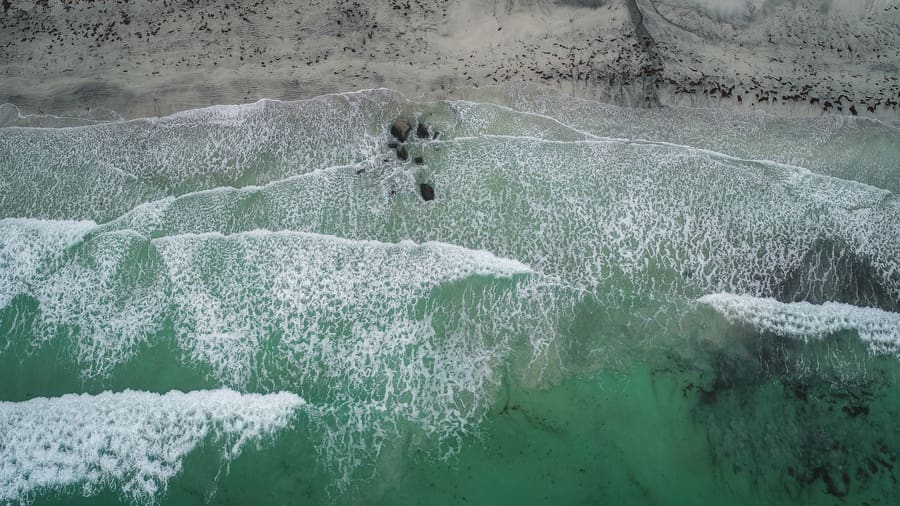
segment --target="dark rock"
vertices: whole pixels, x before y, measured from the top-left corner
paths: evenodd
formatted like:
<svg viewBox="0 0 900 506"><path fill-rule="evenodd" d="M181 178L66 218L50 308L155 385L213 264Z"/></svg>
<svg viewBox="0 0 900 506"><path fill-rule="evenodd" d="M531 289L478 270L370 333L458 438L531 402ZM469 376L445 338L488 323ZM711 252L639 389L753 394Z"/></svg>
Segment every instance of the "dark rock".
<svg viewBox="0 0 900 506"><path fill-rule="evenodd" d="M434 200L435 196L434 189L431 185L423 182L420 186L420 193L424 201L429 201Z"/></svg>
<svg viewBox="0 0 900 506"><path fill-rule="evenodd" d="M438 138L439 132L435 131L433 131L431 138L433 140Z"/></svg>
<svg viewBox="0 0 900 506"><path fill-rule="evenodd" d="M430 136L428 126L423 123L419 123L416 130L416 134L418 138L423 139L428 139Z"/></svg>
<svg viewBox="0 0 900 506"><path fill-rule="evenodd" d="M396 152L397 156L400 160L407 160L409 155L408 154L407 150L404 145L400 145L396 148Z"/></svg>
<svg viewBox="0 0 900 506"><path fill-rule="evenodd" d="M398 117L392 124L390 128L390 132L392 136L402 143L406 141L408 137L409 133L411 129L411 124L409 119L402 117Z"/></svg>
<svg viewBox="0 0 900 506"><path fill-rule="evenodd" d="M423 165L424 163L424 158L420 156L414 158L414 162L419 165Z"/></svg>
<svg viewBox="0 0 900 506"><path fill-rule="evenodd" d="M856 105L851 105L849 109L850 113L854 116L855 116L858 114L856 109L855 106Z"/></svg>

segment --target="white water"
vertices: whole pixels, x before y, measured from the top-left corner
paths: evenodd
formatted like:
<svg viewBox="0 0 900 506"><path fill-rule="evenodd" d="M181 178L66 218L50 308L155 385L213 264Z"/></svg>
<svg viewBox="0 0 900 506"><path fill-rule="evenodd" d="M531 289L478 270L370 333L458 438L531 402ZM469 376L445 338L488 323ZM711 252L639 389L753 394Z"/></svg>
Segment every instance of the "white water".
<svg viewBox="0 0 900 506"><path fill-rule="evenodd" d="M247 444L266 442L291 423L297 410L305 404L303 399L292 393L260 394L242 394L228 390L184 392L173 391L165 394L129 391L118 393L105 392L97 395L73 394L55 398L37 398L22 402L0 402L0 501L19 501L49 490L63 491L77 488L82 495L93 495L105 488L116 490L125 498L149 504L165 491L168 481L181 472L183 458L202 444L213 444L220 447L225 462L234 459Z"/></svg>
<svg viewBox="0 0 900 506"><path fill-rule="evenodd" d="M748 324L763 332L769 332L788 337L805 340L820 339L842 331L853 331L875 351L882 353L897 353L900 349L900 314L873 308L860 307L834 302L827 302L823 304L811 304L807 302L785 303L771 299L731 294L711 294L702 297L697 301L711 307L730 321Z"/></svg>

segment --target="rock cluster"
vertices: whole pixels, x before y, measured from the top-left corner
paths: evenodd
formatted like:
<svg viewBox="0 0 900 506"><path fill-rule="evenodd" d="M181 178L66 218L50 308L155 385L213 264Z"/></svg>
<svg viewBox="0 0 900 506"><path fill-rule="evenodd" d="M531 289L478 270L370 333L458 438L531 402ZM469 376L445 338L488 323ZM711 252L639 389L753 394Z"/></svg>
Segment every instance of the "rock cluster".
<svg viewBox="0 0 900 506"><path fill-rule="evenodd" d="M408 117L404 116L400 116L393 121L389 130L393 140L387 144L390 149L394 150L398 159L404 161L408 160L409 154L405 144L410 138L410 133L412 132L414 121ZM437 138L438 132L433 130L430 126L423 122L416 122L415 133L416 138L426 142ZM419 184L419 190L421 198L426 201L434 200L435 196L434 186L426 182ZM420 155L415 157L413 161L418 165L425 165L424 157Z"/></svg>

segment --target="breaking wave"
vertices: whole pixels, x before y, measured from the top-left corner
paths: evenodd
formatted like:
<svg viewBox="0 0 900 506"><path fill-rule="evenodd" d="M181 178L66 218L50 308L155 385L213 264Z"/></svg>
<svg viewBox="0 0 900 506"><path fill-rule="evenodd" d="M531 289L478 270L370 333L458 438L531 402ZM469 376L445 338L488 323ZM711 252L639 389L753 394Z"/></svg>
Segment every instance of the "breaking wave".
<svg viewBox="0 0 900 506"><path fill-rule="evenodd" d="M877 352L886 353L896 353L900 347L900 314L867 307L859 307L841 303L829 302L814 304L807 302L785 303L772 299L730 294L712 294L701 297L698 302L710 306L730 321L748 324L761 331L799 339L820 339L839 332L854 331Z"/></svg>
<svg viewBox="0 0 900 506"><path fill-rule="evenodd" d="M291 423L297 410L305 404L303 399L294 394L284 392L270 395L242 394L228 390L157 393L135 391L105 392L97 395L71 394L53 398L37 398L22 402L0 402L0 501L21 501L47 491L77 490L85 496L96 494L105 488L117 489L125 498L143 503L151 503L164 491L169 480L181 472L183 457L202 444L217 444L225 461L234 459L247 444L266 442Z"/></svg>

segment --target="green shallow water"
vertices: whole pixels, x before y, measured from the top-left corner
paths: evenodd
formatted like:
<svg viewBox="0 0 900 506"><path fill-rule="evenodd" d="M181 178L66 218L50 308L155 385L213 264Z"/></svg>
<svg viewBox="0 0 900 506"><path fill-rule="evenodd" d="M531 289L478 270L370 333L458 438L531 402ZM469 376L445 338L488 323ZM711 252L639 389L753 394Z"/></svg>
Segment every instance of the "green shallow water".
<svg viewBox="0 0 900 506"><path fill-rule="evenodd" d="M462 100L418 104L388 90L189 111L169 117L69 127L6 126L0 134L0 503L69 504L249 504L893 504L900 498L898 356L900 341L900 203L896 196L900 133L890 126L851 118L795 120L711 111L622 109L527 89L503 89ZM410 160L400 161L388 147L390 122L399 114L420 119L438 138L409 140ZM435 201L420 199L420 183L434 186Z"/></svg>
<svg viewBox="0 0 900 506"><path fill-rule="evenodd" d="M866 400L877 420L856 420L839 411L849 403L830 397L800 402L776 381L754 387L753 394L725 392L735 396L710 407L689 387L691 375L676 375L635 365L625 373L603 373L593 377L573 379L544 390L512 390L483 422L479 436L465 439L461 453L446 461L429 458L407 440L383 453L376 476L336 499L325 485L332 479L317 463L303 423L278 435L278 444L246 451L231 463L226 477L218 476L222 463L215 451L196 452L185 459L185 473L173 480L163 501L172 504L187 504L209 499L216 504L280 503L284 502L378 504L419 504L425 498L434 504L546 503L715 504L725 499L734 504L840 504L820 479L784 476L788 467L810 465L802 460L819 446L808 438L823 437L819 458L829 459L853 473L851 496L877 504L895 497L894 472L886 465L895 462L880 445L897 435L878 432L889 426L898 406L890 390ZM40 497L34 504L117 504L121 500L114 492L86 498L71 494ZM724 446L758 446L763 455L726 455L721 454ZM746 432L711 433L719 424L751 425ZM849 448L827 449L835 438L852 440ZM813 448L784 447L780 444L807 444ZM891 375L896 375L896 366L884 364ZM753 431L753 423L767 429ZM877 471L868 469L874 461Z"/></svg>

